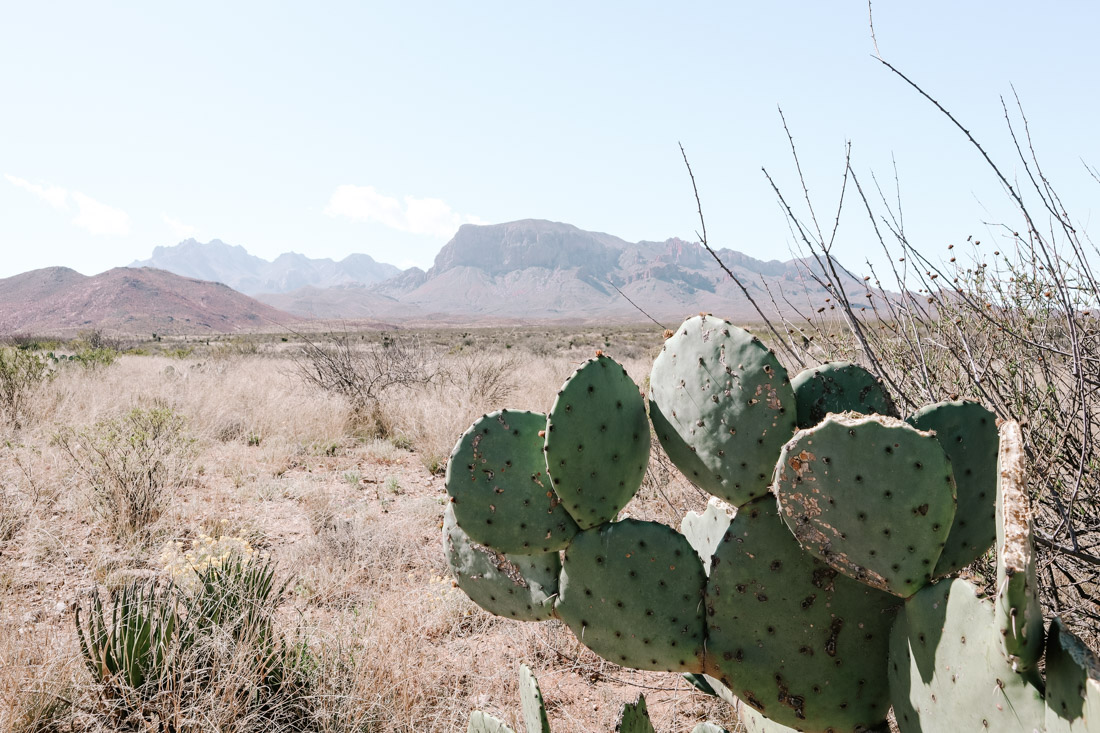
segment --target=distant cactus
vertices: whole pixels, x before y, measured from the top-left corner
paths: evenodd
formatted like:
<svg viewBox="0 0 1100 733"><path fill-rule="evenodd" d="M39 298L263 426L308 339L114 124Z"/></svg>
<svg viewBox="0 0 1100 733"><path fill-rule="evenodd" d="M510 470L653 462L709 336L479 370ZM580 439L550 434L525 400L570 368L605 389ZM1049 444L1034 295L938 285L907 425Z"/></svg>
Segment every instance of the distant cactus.
<svg viewBox="0 0 1100 733"><path fill-rule="evenodd" d="M667 337L650 376L649 417L665 452L690 481L715 496L705 513L685 516L681 529L616 516L637 490L649 453L649 433L638 389L618 364L600 353L568 379L548 415L504 411L483 417L461 438L450 460L447 485L453 502L445 522L448 556L461 588L488 611L529 621L557 616L594 652L624 667L684 672L697 687L744 706L745 725L755 731L885 731L891 706L901 731L979 730L1100 732L1100 664L1055 618L1046 636L1038 596L1019 427L1008 421L998 431L993 414L977 403L948 402L923 408L902 422L883 384L857 365L837 362L806 370L792 382L774 354L748 332L707 314L690 319ZM984 600L967 581L952 577L996 544L998 573L996 598ZM652 730L641 702L625 708L619 730ZM507 730L479 712L480 730Z"/></svg>

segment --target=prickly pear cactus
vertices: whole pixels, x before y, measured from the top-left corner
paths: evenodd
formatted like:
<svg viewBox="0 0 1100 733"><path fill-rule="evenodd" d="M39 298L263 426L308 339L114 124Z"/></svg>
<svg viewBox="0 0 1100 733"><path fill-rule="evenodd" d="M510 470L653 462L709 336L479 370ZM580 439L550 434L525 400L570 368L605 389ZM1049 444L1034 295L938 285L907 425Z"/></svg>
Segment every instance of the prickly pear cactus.
<svg viewBox="0 0 1100 733"><path fill-rule="evenodd" d="M813 428L800 431L783 449L775 470L775 488L784 521L807 551L852 578L903 597L910 596L930 581L955 514L955 492L950 463L935 437L894 418L850 414L830 416Z"/></svg>
<svg viewBox="0 0 1100 733"><path fill-rule="evenodd" d="M1005 422L1000 429L1000 446L998 460L998 485L996 509L997 551L997 582L995 602L995 616L1002 640L1002 650L1016 671L1025 672L1036 666L1042 653L1044 630L1037 578L1036 559L1031 537L1032 518L1026 487L1025 459L1022 435L1017 422Z"/></svg>
<svg viewBox="0 0 1100 733"><path fill-rule="evenodd" d="M889 680L897 724L902 733L938 731L994 731L1006 733L1030 733L1043 729L1045 710L1042 694L1024 675L1016 674L1001 652L1001 639L993 620L994 611L991 603L978 597L976 590L967 580L942 580L922 590L907 600L891 634Z"/></svg>
<svg viewBox="0 0 1100 733"><path fill-rule="evenodd" d="M1046 682L1046 733L1100 733L1100 658L1064 627L1060 619L1056 617L1051 622L1047 638L1045 656Z"/></svg>
<svg viewBox="0 0 1100 733"><path fill-rule="evenodd" d="M625 702L620 710L619 719L615 729L616 733L656 733L649 717L644 695L640 694L635 703Z"/></svg>
<svg viewBox="0 0 1100 733"><path fill-rule="evenodd" d="M946 544L933 572L933 576L940 577L957 572L983 555L993 543L996 537L995 514L997 483L997 459L999 440L995 415L980 404L972 401L952 401L926 406L906 420L918 430L933 432L950 461L956 486L957 511L946 540Z"/></svg>
<svg viewBox="0 0 1100 733"><path fill-rule="evenodd" d="M686 538L664 524L628 519L579 532L564 554L556 612L582 643L607 660L637 669L683 672L702 672L705 626L702 598L706 579L701 562Z"/></svg>
<svg viewBox="0 0 1100 733"><path fill-rule="evenodd" d="M554 552L537 555L506 555L473 542L456 522L453 505L449 505L444 515L444 544L449 566L460 588L479 606L494 614L523 621L542 621L552 617L560 569L559 554Z"/></svg>
<svg viewBox="0 0 1100 733"><path fill-rule="evenodd" d="M649 454L648 430L638 389L618 364L600 355L569 377L549 415L504 411L483 417L460 439L447 470L452 502L444 521L448 559L462 589L492 613L523 619L561 618L581 642L608 660L628 667L689 673L695 685L744 708L749 731L885 732L887 711L893 703L901 731L979 730L1096 733L1100 686L1094 658L1056 623L1047 642L1048 700L1043 701L1040 652L1043 637L1018 425L1006 423L998 437L989 431L993 415L973 403L943 403L915 413L909 424L885 415L831 414L795 434L795 394L775 356L747 333L719 319L701 315L670 335L652 370L650 411L653 427L673 461L693 481L716 496L704 513L685 516L681 534L664 525L634 520L612 521L638 488ZM804 378L812 409L890 409L857 369L832 365ZM998 552L998 582L994 600L981 599L965 580L931 580L969 564L991 542L990 515ZM534 678L525 670L521 683L528 732L548 733L548 722ZM479 713L471 718L471 733L509 731L500 721ZM641 700L623 720L649 727ZM992 451L998 446L998 465L991 479Z"/></svg>
<svg viewBox="0 0 1100 733"><path fill-rule="evenodd" d="M655 431L670 460L697 486L737 507L767 492L776 454L795 429L795 399L785 368L758 338L722 319L705 315L689 319L667 340L654 363L650 380L650 414Z"/></svg>
<svg viewBox="0 0 1100 733"><path fill-rule="evenodd" d="M739 509L715 555L707 588L707 675L716 678L742 700L777 723L802 730L852 731L884 722L890 703L885 675L889 631L899 600L893 596L849 578L806 553L779 520L775 500L767 495Z"/></svg>
<svg viewBox="0 0 1100 733"><path fill-rule="evenodd" d="M562 549L579 529L554 492L546 472L541 433L546 427L546 415L523 411L502 410L485 416L474 423L458 441L447 464L446 486L451 497L457 521L474 541L504 553L538 554Z"/></svg>
<svg viewBox="0 0 1100 733"><path fill-rule="evenodd" d="M550 733L550 728L543 697L536 678L529 668L521 663L519 683L522 713L527 733Z"/></svg>
<svg viewBox="0 0 1100 733"><path fill-rule="evenodd" d="M838 361L807 368L794 377L791 382L796 398L798 428L810 428L822 421L827 414L853 411L864 415L873 414L897 416L896 407L881 381L861 366L848 362Z"/></svg>
<svg viewBox="0 0 1100 733"><path fill-rule="evenodd" d="M681 532L696 551L703 563L705 573L709 575L711 566L711 557L724 535L736 511L735 509L716 497L711 497L704 513L688 512L681 522Z"/></svg>
<svg viewBox="0 0 1100 733"><path fill-rule="evenodd" d="M650 436L644 403L638 388L620 364L605 356L599 355L579 367L563 386L548 416L545 437L545 460L554 488L564 507L583 530L611 520L630 500L641 484L649 460Z"/></svg>

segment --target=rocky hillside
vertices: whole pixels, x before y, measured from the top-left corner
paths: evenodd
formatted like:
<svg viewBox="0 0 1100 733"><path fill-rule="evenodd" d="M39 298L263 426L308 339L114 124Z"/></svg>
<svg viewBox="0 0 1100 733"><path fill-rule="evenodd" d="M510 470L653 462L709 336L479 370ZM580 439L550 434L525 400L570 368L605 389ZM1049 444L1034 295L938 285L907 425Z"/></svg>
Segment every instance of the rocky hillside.
<svg viewBox="0 0 1100 733"><path fill-rule="evenodd" d="M222 284L184 277L152 268L117 268L89 277L65 267L53 267L28 272L0 280L0 333L64 334L91 328L100 328L129 334L219 332L262 330L297 321L296 317L259 302Z"/></svg>
<svg viewBox="0 0 1100 733"><path fill-rule="evenodd" d="M638 307L657 319L674 323L689 313L705 310L742 321L757 319L752 306L701 245L679 239L631 243L607 234L583 231L571 225L539 220L525 220L497 225L463 225L438 254L433 267L426 272L415 268L375 285L304 289L284 294L258 296L265 302L298 315L323 318L376 318L391 321L433 319L452 323L455 318L530 321L644 321ZM808 274L814 263L759 259L725 248L717 254L742 281L763 309L779 308L785 312L821 307L825 297ZM863 292L863 280L851 277L851 286Z"/></svg>
<svg viewBox="0 0 1100 733"><path fill-rule="evenodd" d="M315 259L296 253L284 253L271 262L250 254L243 247L229 245L217 239L204 243L189 239L169 247L156 247L150 259L132 262L131 267L154 267L186 277L223 283L240 292L251 295L259 293L282 293L304 287L330 287L348 284L370 284L380 282L401 272L396 266L376 261L367 254L353 254L340 261L329 259Z"/></svg>

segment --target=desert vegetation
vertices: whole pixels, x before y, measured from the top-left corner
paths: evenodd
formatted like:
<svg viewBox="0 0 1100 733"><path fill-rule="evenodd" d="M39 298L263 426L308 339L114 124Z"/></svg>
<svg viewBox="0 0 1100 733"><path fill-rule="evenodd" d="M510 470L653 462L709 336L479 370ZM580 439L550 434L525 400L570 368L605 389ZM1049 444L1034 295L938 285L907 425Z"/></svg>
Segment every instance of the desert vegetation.
<svg viewBox="0 0 1100 733"><path fill-rule="evenodd" d="M514 721L518 661L535 668L553 717L572 729L611 729L619 704L644 689L658 728L680 730L706 718L733 725L732 711L673 675L622 670L588 652L562 627L505 621L483 612L453 585L442 549L443 467L457 437L475 419L511 396L535 405L549 404L564 377L598 348L614 353L642 385L662 335L655 327L594 331L539 329L401 333L311 334L308 343L291 334L250 339L120 342L109 364L90 369L66 357L86 347L70 342L9 343L4 364L29 364L17 413L5 413L0 472L0 730L458 730L476 707ZM369 411L352 396L302 377L303 355L316 346L345 348L349 337L363 359L397 339L415 358L418 379L373 393ZM670 523L707 502L661 455L654 457L630 515Z"/></svg>

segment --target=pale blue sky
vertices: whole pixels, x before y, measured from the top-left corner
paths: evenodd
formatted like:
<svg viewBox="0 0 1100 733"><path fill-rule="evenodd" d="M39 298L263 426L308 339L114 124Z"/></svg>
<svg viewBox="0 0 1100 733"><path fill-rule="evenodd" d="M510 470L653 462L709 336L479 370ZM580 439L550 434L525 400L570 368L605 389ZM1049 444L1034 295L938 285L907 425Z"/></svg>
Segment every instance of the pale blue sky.
<svg viewBox="0 0 1100 733"><path fill-rule="evenodd" d="M866 2L624 2L178 3L0 2L0 11L0 276L60 263L90 274L148 256L154 246L216 237L267 258L291 250L322 258L364 252L392 264L427 266L460 222L546 218L635 240L694 236L695 206L676 142L682 141L691 157L704 201L712 243L766 258L787 258L791 236L759 168L766 165L794 195L797 183L776 109L781 104L798 142L812 192L832 206L849 139L858 172L890 177L891 155L899 167L910 235L932 249L985 231L982 219L1004 219L1003 198L993 177L948 122L873 58ZM1029 112L1033 135L1050 174L1077 215L1086 218L1100 188L1087 177L1080 159L1100 165L1097 134L1100 10L1088 2L876 2L873 8L880 52L948 105L1014 173L998 97L1014 85ZM855 270L875 250L855 216L843 222L839 255Z"/></svg>

